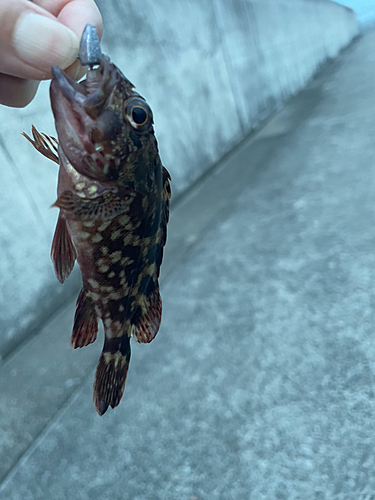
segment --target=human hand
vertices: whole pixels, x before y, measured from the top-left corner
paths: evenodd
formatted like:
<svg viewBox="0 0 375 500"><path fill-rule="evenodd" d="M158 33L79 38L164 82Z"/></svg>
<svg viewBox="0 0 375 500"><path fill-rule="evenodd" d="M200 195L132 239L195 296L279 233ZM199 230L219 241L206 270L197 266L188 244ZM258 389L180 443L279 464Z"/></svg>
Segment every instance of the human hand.
<svg viewBox="0 0 375 500"><path fill-rule="evenodd" d="M34 98L40 81L51 78L51 66L56 65L66 70L69 75L76 79L82 76L80 65L76 58L78 53L80 37L86 24L90 23L95 26L100 38L102 33L102 18L94 0L0 0L0 104L16 107L24 107Z"/></svg>

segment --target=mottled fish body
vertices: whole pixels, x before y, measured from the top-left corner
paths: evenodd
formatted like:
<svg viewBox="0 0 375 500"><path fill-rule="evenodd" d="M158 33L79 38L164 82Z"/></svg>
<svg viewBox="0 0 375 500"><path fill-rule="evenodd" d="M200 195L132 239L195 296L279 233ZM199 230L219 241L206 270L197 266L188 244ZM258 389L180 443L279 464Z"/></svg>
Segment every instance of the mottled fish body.
<svg viewBox="0 0 375 500"><path fill-rule="evenodd" d="M105 333L105 342L96 373L94 385L94 400L97 411L101 416L109 406L116 407L122 398L130 358L130 336L142 343L148 343L154 338L160 326L162 309L158 280L166 237L170 196L169 175L161 163L154 134L152 112L145 100L135 92L133 86L109 59L103 55L97 68L89 71L84 81L76 83L58 68L54 67L50 95L59 142L39 133L33 127L33 139L27 138L42 154L59 163L58 198L55 204L60 210L51 252L57 278L63 283L70 274L76 259L81 270L83 287L78 297L71 343L74 348L85 346L95 341L98 328L98 320L102 320Z"/></svg>

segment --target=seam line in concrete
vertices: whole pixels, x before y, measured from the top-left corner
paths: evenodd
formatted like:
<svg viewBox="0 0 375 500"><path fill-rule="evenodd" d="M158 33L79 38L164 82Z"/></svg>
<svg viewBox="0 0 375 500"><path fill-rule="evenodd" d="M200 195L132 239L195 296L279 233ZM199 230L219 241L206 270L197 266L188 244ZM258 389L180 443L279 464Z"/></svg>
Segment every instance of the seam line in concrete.
<svg viewBox="0 0 375 500"><path fill-rule="evenodd" d="M19 469L19 468L23 466L34 451L38 446L45 438L48 434L54 423L72 406L76 399L78 399L84 383L91 374L86 376L83 382L70 396L64 403L62 407L54 414L48 423L41 431L30 445L20 456L16 463L4 477L0 479L0 494L3 492L7 485L12 479Z"/></svg>
<svg viewBox="0 0 375 500"><path fill-rule="evenodd" d="M220 17L220 15L217 10L216 3L217 0L211 0L212 10L218 36L220 43L221 50L229 85L232 93L239 122L241 132L242 136L247 134L246 128L242 117L240 111L238 99L238 89L236 88L233 69L229 55L224 35L224 32Z"/></svg>

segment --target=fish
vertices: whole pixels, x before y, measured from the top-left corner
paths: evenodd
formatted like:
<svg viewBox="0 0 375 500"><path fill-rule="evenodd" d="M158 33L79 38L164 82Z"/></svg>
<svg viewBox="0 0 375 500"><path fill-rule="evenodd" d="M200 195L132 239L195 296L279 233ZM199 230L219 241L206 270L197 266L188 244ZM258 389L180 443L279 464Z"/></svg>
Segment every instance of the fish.
<svg viewBox="0 0 375 500"><path fill-rule="evenodd" d="M67 279L77 261L82 275L82 287L77 300L70 345L75 349L89 345L96 340L99 321L103 323L105 336L103 349L96 370L93 392L95 408L101 417L109 407L115 408L122 398L131 355L130 337L140 343L150 343L155 337L161 325L162 307L158 281L167 234L171 193L169 173L162 164L154 131L152 110L146 101L108 56L98 53L98 41L89 29L82 35L79 59L89 66L86 77L78 83L56 66L52 68L50 98L58 139L39 132L32 125L32 137L23 134L40 153L59 165L57 200L52 206L60 209L52 243L51 256L57 278L62 284Z"/></svg>

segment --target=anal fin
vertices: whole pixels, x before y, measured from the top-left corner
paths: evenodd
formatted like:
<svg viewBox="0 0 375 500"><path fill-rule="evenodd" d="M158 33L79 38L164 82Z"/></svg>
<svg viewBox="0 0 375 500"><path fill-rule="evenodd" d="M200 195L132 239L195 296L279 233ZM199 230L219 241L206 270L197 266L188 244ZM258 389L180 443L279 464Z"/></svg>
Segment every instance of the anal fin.
<svg viewBox="0 0 375 500"><path fill-rule="evenodd" d="M93 301L87 296L86 291L82 289L77 299L73 330L71 338L71 345L74 349L80 347L86 346L92 343L96 340L98 329L98 322Z"/></svg>
<svg viewBox="0 0 375 500"><path fill-rule="evenodd" d="M162 303L158 287L157 287L149 297L142 294L138 295L137 301L140 305L142 313L137 322L135 322L132 334L135 340L140 343L149 343L154 339L159 329L161 323L162 309Z"/></svg>
<svg viewBox="0 0 375 500"><path fill-rule="evenodd" d="M59 214L57 223L53 239L51 251L51 257L53 262L56 275L58 279L61 283L64 283L65 279L69 276L74 266L77 255L75 248L68 230L66 220Z"/></svg>

